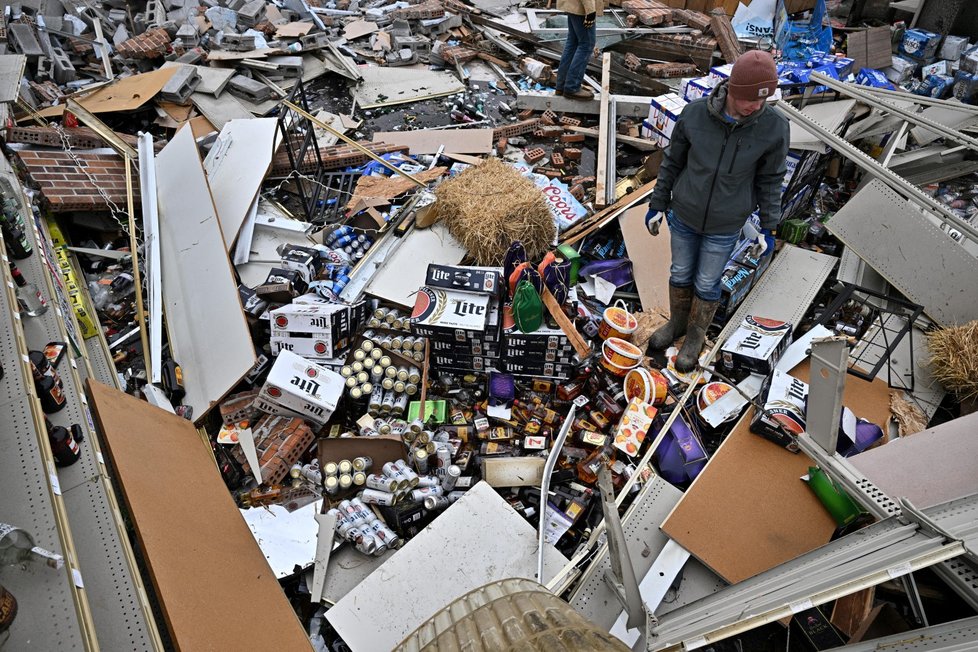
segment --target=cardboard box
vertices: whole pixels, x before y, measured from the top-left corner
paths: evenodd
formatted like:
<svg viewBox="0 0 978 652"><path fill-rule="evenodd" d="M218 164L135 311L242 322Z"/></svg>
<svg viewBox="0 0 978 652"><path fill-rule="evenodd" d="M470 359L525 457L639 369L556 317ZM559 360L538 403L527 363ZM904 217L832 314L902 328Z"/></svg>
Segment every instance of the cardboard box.
<svg viewBox="0 0 978 652"><path fill-rule="evenodd" d="M564 350L548 350L540 352L528 353L521 349L517 348L504 347L501 353L501 357L510 360L516 360L518 361L525 360L564 364L575 364L574 352L572 348L570 351Z"/></svg>
<svg viewBox="0 0 978 652"><path fill-rule="evenodd" d="M723 319L732 314L743 300L753 284L755 272L751 267L733 262L729 262L725 268L720 280L722 296L717 318Z"/></svg>
<svg viewBox="0 0 978 652"><path fill-rule="evenodd" d="M666 138L670 139L676 123L684 107L688 102L677 93L669 93L651 98L648 122L652 128Z"/></svg>
<svg viewBox="0 0 978 652"><path fill-rule="evenodd" d="M935 56L941 40L941 35L930 31L914 28L906 31L898 49L901 54L919 61L930 58Z"/></svg>
<svg viewBox="0 0 978 652"><path fill-rule="evenodd" d="M709 95L713 88L715 80L709 76L694 78L683 78L680 83L680 95L688 102Z"/></svg>
<svg viewBox="0 0 978 652"><path fill-rule="evenodd" d="M626 407L617 425L614 436L614 447L631 457L637 455L640 447L657 413L657 408L636 398L632 398Z"/></svg>
<svg viewBox="0 0 978 652"><path fill-rule="evenodd" d="M786 322L748 315L743 322L721 347L721 356L723 364L728 370L744 370L764 375L771 373L781 356L792 342L792 325Z"/></svg>
<svg viewBox="0 0 978 652"><path fill-rule="evenodd" d="M654 129L653 125L647 120L643 120L640 130L640 137L653 141L661 148L667 148L671 140Z"/></svg>
<svg viewBox="0 0 978 652"><path fill-rule="evenodd" d="M762 436L792 452L798 452L798 446L793 437L783 432L781 428L796 436L806 429L806 407L809 388L807 384L779 370L775 370L771 377L766 379L761 389L765 410L772 416L769 417L759 410L755 410L750 425L751 432Z"/></svg>
<svg viewBox="0 0 978 652"><path fill-rule="evenodd" d="M467 339L462 342L441 340L429 338L430 353L439 353L447 355L480 356L499 357L500 353L500 347L498 343Z"/></svg>
<svg viewBox="0 0 978 652"><path fill-rule="evenodd" d="M264 300L275 303L289 303L293 298L306 293L308 285L299 272L280 268L272 268L264 282L255 289L258 296Z"/></svg>
<svg viewBox="0 0 978 652"><path fill-rule="evenodd" d="M272 310L270 315L271 329L272 353L276 356L280 350L289 350L305 357L312 357L318 359L331 359L337 357L340 350L348 347L353 330L349 306L334 303L322 305L301 305L291 304Z"/></svg>
<svg viewBox="0 0 978 652"><path fill-rule="evenodd" d="M480 372L488 370L489 368L498 366L499 362L499 358L494 358L483 356L469 356L450 354L431 354L429 360L430 364L434 367L478 371Z"/></svg>
<svg viewBox="0 0 978 652"><path fill-rule="evenodd" d="M281 268L298 272L306 283L310 283L317 278L324 267L324 261L320 258L317 249L288 244L279 250L281 257Z"/></svg>
<svg viewBox="0 0 978 652"><path fill-rule="evenodd" d="M503 289L502 269L493 267L454 266L429 264L427 270L425 285L431 288L440 288L446 290L461 292L469 292L494 296L499 296Z"/></svg>
<svg viewBox="0 0 978 652"><path fill-rule="evenodd" d="M267 379L261 390L260 398L302 415L302 417L320 426L326 423L336 408L344 388L344 380L342 376L319 365L313 363L289 351L281 351L271 369Z"/></svg>
<svg viewBox="0 0 978 652"><path fill-rule="evenodd" d="M416 301L411 317L411 329L414 334L429 336L450 334L457 330L481 333L487 328L490 298L486 295L482 295L423 286L417 293Z"/></svg>
<svg viewBox="0 0 978 652"><path fill-rule="evenodd" d="M524 360L517 361L513 360L502 359L500 363L501 370L507 373L521 376L542 377L558 379L567 379L571 377L574 371L574 365L543 362L536 362Z"/></svg>
<svg viewBox="0 0 978 652"><path fill-rule="evenodd" d="M968 45L968 38L963 36L948 35L944 37L944 40L938 52L938 58L950 61L957 61L965 51Z"/></svg>

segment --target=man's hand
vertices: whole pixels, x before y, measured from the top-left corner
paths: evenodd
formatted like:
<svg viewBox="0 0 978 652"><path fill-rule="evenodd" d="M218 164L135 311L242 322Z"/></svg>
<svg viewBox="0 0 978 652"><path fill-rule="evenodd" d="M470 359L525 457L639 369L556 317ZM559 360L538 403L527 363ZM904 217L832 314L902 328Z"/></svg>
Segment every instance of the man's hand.
<svg viewBox="0 0 978 652"><path fill-rule="evenodd" d="M756 241L761 248L760 255L762 256L768 253L773 254L775 246L775 239L771 229L761 229L756 237Z"/></svg>
<svg viewBox="0 0 978 652"><path fill-rule="evenodd" d="M660 226L665 214L663 211L657 211L650 208L645 218L646 226L649 232L653 236L658 236Z"/></svg>
<svg viewBox="0 0 978 652"><path fill-rule="evenodd" d="M594 26L596 17L596 12L585 14L584 19L584 27L587 28Z"/></svg>

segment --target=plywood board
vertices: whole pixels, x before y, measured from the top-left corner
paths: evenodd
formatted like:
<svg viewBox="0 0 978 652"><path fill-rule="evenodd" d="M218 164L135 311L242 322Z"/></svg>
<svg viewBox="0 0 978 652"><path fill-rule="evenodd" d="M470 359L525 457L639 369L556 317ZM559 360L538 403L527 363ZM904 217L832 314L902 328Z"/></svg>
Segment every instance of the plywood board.
<svg viewBox="0 0 978 652"><path fill-rule="evenodd" d="M725 580L732 583L744 580L828 542L835 529L834 521L808 487L799 479L813 462L803 454L793 454L749 431L749 421L754 411L750 408L688 490L683 498L662 525L662 530Z"/></svg>
<svg viewBox="0 0 978 652"><path fill-rule="evenodd" d="M161 69L120 79L114 83L103 87L78 100L79 104L92 113L103 113L119 111L131 111L139 108L156 96L177 70L174 68ZM62 115L65 106L57 105L38 112L45 117Z"/></svg>
<svg viewBox="0 0 978 652"><path fill-rule="evenodd" d="M314 25L310 22L303 22L293 22L278 26L275 34L276 38L296 38L307 35Z"/></svg>
<svg viewBox="0 0 978 652"><path fill-rule="evenodd" d="M434 130L426 129L410 131L374 132L373 142L383 142L395 145L403 145L409 147L409 153L415 155L436 153L440 147L444 146L446 152L462 154L488 154L493 148L493 129L468 129Z"/></svg>
<svg viewBox="0 0 978 652"><path fill-rule="evenodd" d="M807 485L799 479L813 462L803 453L794 454L748 430L754 408L750 408L736 426L663 524L662 530L725 580L732 583L739 582L812 550L828 542L835 529L835 523ZM871 383L849 376L842 402L860 416L884 425L888 417L888 387L878 379ZM791 374L807 382L809 368L807 360L793 369Z"/></svg>
<svg viewBox="0 0 978 652"><path fill-rule="evenodd" d="M200 115L189 120L189 124L193 133L195 139L205 136L217 130L204 115Z"/></svg>
<svg viewBox="0 0 978 652"><path fill-rule="evenodd" d="M924 508L978 492L978 476L975 472L975 462L978 458L978 413L974 413L906 437L902 437L850 458L852 464L891 498L906 497L918 508Z"/></svg>
<svg viewBox="0 0 978 652"><path fill-rule="evenodd" d="M270 167L275 145L277 120L270 118L252 118L245 120L231 120L224 126L204 162L204 167L228 251L232 249L235 239Z"/></svg>
<svg viewBox="0 0 978 652"><path fill-rule="evenodd" d="M120 489L174 646L178 650L272 649L309 650L308 638L232 499L208 449L190 422L107 386L87 380L87 392Z"/></svg>
<svg viewBox="0 0 978 652"><path fill-rule="evenodd" d="M484 482L480 482L444 512L327 612L325 616L352 650L391 650L422 623L457 598L485 584L499 579L521 577L535 580L537 553L537 531ZM553 546L546 545L544 557L544 582L553 576L567 561ZM437 581L423 582L425 571L419 569L419 560L432 560Z"/></svg>
<svg viewBox="0 0 978 652"><path fill-rule="evenodd" d="M358 20L351 23L347 24L344 30L344 37L350 41L375 32L379 29L377 24L373 22L362 20Z"/></svg>
<svg viewBox="0 0 978 652"><path fill-rule="evenodd" d="M671 263L671 243L668 225L663 221L658 236L651 236L646 228L644 219L648 209L647 204L643 203L625 211L618 219L629 258L632 262L635 281L644 312L656 312L665 317L669 317L669 271Z"/></svg>
<svg viewBox="0 0 978 652"><path fill-rule="evenodd" d="M5 54L0 56L0 103L13 102L18 98L21 80L23 76L26 60L26 56L21 54Z"/></svg>
<svg viewBox="0 0 978 652"><path fill-rule="evenodd" d="M466 87L452 73L445 71L431 71L425 68L420 69L401 67L383 67L375 66L360 69L363 80L352 92L360 108L367 109L404 103L463 92Z"/></svg>
<svg viewBox="0 0 978 652"><path fill-rule="evenodd" d="M191 95L191 100L200 112L204 116L220 131L228 122L235 119L252 119L252 114L233 96L226 93L219 98L200 92L196 92Z"/></svg>
<svg viewBox="0 0 978 652"><path fill-rule="evenodd" d="M440 222L427 229L414 229L406 236L398 249L385 261L376 261L381 267L365 289L368 294L397 304L409 308L414 306L414 295L424 283L428 264L457 265L468 252L448 231L444 224Z"/></svg>
<svg viewBox="0 0 978 652"><path fill-rule="evenodd" d="M194 65L193 67L201 78L200 82L193 92L209 94L216 96L220 95L229 81L236 73L235 68L221 68L206 66ZM165 62L160 68L167 68L188 65L174 62Z"/></svg>
<svg viewBox="0 0 978 652"><path fill-rule="evenodd" d="M193 418L198 421L250 370L256 360L250 333L242 310L232 269L212 198L191 129L181 129L157 156L156 165L159 209L163 301L174 358L182 365L187 394L183 402L193 407Z"/></svg>

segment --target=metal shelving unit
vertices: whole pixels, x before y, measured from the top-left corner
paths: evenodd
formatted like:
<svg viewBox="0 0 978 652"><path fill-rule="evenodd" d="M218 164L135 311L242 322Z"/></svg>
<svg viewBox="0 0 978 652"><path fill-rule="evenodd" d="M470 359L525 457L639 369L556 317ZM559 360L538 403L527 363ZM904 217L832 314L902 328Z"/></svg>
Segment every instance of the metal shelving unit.
<svg viewBox="0 0 978 652"><path fill-rule="evenodd" d="M0 503L0 520L20 527L31 533L37 545L62 555L66 565L59 571L36 563L0 568L0 582L18 599L19 609L6 644L11 650L93 650L98 648L86 591L74 578L78 563L67 517L67 507L60 489L27 359L27 351L6 254L0 255L0 356L5 372L0 384L0 482L3 499ZM0 253L5 250L0 236Z"/></svg>
<svg viewBox="0 0 978 652"><path fill-rule="evenodd" d="M89 376L87 356L89 349L77 334L82 355L77 355L70 345L58 369L63 382L67 405L63 410L48 417L55 425L81 424L86 439L80 445L81 459L73 465L57 471L70 529L75 539L80 573L91 607L91 615L99 645L106 650L160 650L162 644L147 594L130 545L123 518L114 493L82 385L82 378ZM67 304L67 297L44 226L35 223L25 196L19 198L36 253L19 264L25 276L38 285L51 307L44 315L24 321L24 336L30 349L42 349L48 341L69 341L69 330L78 333L73 311ZM8 177L15 188L20 187L4 159L0 166L0 173Z"/></svg>

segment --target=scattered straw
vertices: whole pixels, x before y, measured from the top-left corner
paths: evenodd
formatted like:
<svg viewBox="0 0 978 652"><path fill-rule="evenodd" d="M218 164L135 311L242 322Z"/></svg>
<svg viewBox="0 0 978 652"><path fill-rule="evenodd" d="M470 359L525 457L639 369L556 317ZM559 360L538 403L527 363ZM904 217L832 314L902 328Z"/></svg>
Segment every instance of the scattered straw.
<svg viewBox="0 0 978 652"><path fill-rule="evenodd" d="M512 242L518 240L522 242L531 260L539 260L550 248L556 236L556 228L542 192L531 182L510 166L493 157L478 166L469 168L457 176L442 183L435 191L439 216L444 219L451 233L467 250L477 265L500 265Z"/></svg>
<svg viewBox="0 0 978 652"><path fill-rule="evenodd" d="M964 325L935 330L927 335L929 349L931 354L929 365L932 376L946 389L954 394L961 401L978 399L978 320Z"/></svg>
<svg viewBox="0 0 978 652"><path fill-rule="evenodd" d="M890 409L893 419L897 422L899 436L903 437L915 434L924 430L927 428L927 420L926 415L922 412L918 406L910 402L905 399L902 392L896 391L890 391Z"/></svg>

